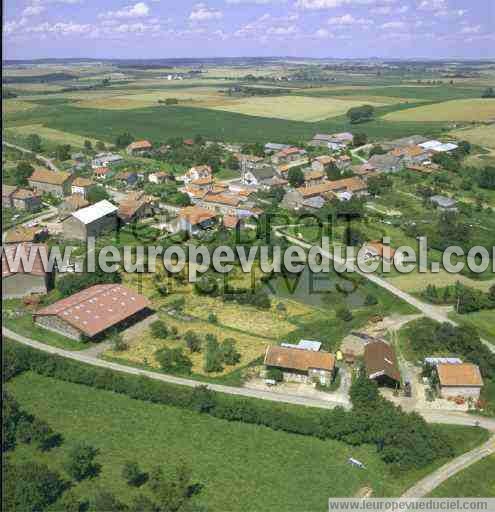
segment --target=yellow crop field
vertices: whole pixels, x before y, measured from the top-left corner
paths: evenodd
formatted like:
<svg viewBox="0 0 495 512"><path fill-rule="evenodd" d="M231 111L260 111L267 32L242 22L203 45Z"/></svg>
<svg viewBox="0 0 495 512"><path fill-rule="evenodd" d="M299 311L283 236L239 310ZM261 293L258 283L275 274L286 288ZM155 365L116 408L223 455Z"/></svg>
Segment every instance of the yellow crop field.
<svg viewBox="0 0 495 512"><path fill-rule="evenodd" d="M222 104L210 107L214 109L238 113L247 115L291 120L313 122L345 114L350 108L362 105L362 101L343 99L297 96L285 96L267 97L251 97L240 99L228 104ZM375 106L383 105L383 102L379 103L370 103Z"/></svg>
<svg viewBox="0 0 495 512"><path fill-rule="evenodd" d="M42 139L46 139L47 141L59 144L69 144L75 147L84 147L84 140L89 140L94 144L97 140L86 137L83 137L73 134L45 127L40 124L34 124L30 125L26 125L9 128L8 131L18 136L26 136L33 133L38 134Z"/></svg>
<svg viewBox="0 0 495 512"><path fill-rule="evenodd" d="M495 119L495 101L490 99L483 99L473 99L453 100L414 108L390 113L383 117L385 120L394 121L411 121L415 122L440 121L483 121Z"/></svg>
<svg viewBox="0 0 495 512"><path fill-rule="evenodd" d="M5 114L21 112L29 111L38 108L36 104L29 102L22 101L14 99L10 99L8 100L2 100L2 112Z"/></svg>
<svg viewBox="0 0 495 512"><path fill-rule="evenodd" d="M451 135L459 139L466 140L472 143L477 145L484 146L495 149L495 124L491 124L489 125L484 125L473 128L461 129L450 132L450 136Z"/></svg>

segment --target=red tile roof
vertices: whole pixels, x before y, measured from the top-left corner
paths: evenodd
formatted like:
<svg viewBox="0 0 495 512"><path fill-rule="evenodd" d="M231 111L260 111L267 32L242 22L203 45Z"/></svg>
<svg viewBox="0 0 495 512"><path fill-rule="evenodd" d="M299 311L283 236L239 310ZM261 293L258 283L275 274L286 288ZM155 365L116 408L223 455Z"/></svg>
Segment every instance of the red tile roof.
<svg viewBox="0 0 495 512"><path fill-rule="evenodd" d="M264 365L271 366L302 371L307 371L311 368L316 369L323 369L328 371L332 371L335 365L335 357L331 353L320 351L317 352L293 348L289 348L277 346L271 346L267 348Z"/></svg>
<svg viewBox="0 0 495 512"><path fill-rule="evenodd" d="M119 284L103 284L93 286L52 304L37 311L34 316L55 316L71 325L85 334L91 337L115 325L142 310L150 306L149 300L136 292Z"/></svg>
<svg viewBox="0 0 495 512"><path fill-rule="evenodd" d="M441 363L437 365L437 370L439 381L442 386L476 386L474 387L483 386L483 381L480 373L479 366L469 363L455 364Z"/></svg>
<svg viewBox="0 0 495 512"><path fill-rule="evenodd" d="M70 178L70 174L63 172L57 172L44 169L36 169L33 173L28 179L30 181L50 184L55 185L62 185Z"/></svg>
<svg viewBox="0 0 495 512"><path fill-rule="evenodd" d="M191 225L196 225L203 222L207 220L213 219L217 216L215 213L207 209L196 206L189 206L181 209L179 213L179 217L186 219Z"/></svg>
<svg viewBox="0 0 495 512"><path fill-rule="evenodd" d="M152 144L147 140L139 140L141 141L136 141L132 143L127 146L127 149L133 150L138 149L150 149L152 148Z"/></svg>
<svg viewBox="0 0 495 512"><path fill-rule="evenodd" d="M382 375L385 375L394 380L400 382L401 377L394 349L389 345L382 341L375 341L365 345L364 357L366 372L369 378L375 378Z"/></svg>

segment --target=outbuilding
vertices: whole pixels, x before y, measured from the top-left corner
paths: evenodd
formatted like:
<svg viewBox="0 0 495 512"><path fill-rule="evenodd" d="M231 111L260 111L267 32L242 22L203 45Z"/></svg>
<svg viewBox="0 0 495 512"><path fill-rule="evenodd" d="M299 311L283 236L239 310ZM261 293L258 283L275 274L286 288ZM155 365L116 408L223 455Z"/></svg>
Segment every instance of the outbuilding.
<svg viewBox="0 0 495 512"><path fill-rule="evenodd" d="M118 208L107 200L103 200L92 205L73 212L68 218L63 221L63 228L64 238L69 239L81 240L85 241L89 237L95 237L106 231L109 231L116 228L118 223L117 216Z"/></svg>
<svg viewBox="0 0 495 512"><path fill-rule="evenodd" d="M449 363L441 363L436 366L439 383L439 391L442 398L452 398L459 397L475 399L479 399L480 393L483 386L483 380L478 366L470 363L453 364Z"/></svg>

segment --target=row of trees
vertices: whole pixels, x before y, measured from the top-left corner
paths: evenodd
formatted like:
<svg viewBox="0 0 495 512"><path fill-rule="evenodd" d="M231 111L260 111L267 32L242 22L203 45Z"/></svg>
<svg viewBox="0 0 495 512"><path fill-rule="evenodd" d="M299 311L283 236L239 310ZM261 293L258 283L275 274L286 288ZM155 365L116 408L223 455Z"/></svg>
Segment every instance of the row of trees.
<svg viewBox="0 0 495 512"><path fill-rule="evenodd" d="M190 388L112 371L87 365L49 354L8 341L4 357L4 378L9 378L27 369L57 378L125 394L133 398L156 403L162 403L212 415L227 420L262 425L278 430L327 439L337 439L351 445L375 444L382 459L400 469L422 468L438 458L450 455L453 451L448 441L418 415L405 413L391 403L380 397L375 384L363 375L352 384L351 397L354 407L352 412L339 408L330 410L302 408L217 393L203 387Z"/></svg>
<svg viewBox="0 0 495 512"><path fill-rule="evenodd" d="M457 282L455 285L439 288L434 285L428 285L422 295L429 301L436 304L455 304L457 313L464 314L479 311L485 309L495 309L495 285L492 286L488 292L474 289Z"/></svg>

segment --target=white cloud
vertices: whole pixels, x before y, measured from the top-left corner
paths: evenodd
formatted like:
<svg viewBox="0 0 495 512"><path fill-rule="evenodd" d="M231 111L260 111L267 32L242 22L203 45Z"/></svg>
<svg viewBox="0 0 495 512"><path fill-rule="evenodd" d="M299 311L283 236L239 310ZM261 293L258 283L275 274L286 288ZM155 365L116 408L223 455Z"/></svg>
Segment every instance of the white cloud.
<svg viewBox="0 0 495 512"><path fill-rule="evenodd" d="M194 6L188 18L192 21L198 22L222 19L223 15L222 11L213 8L209 8L205 3L199 3Z"/></svg>
<svg viewBox="0 0 495 512"><path fill-rule="evenodd" d="M401 21L390 21L392 22L388 22L381 25L380 28L387 30L398 30L406 28L406 23Z"/></svg>
<svg viewBox="0 0 495 512"><path fill-rule="evenodd" d="M473 26L468 26L464 27L461 31L462 34L479 34L481 31L481 25L477 25Z"/></svg>
<svg viewBox="0 0 495 512"><path fill-rule="evenodd" d="M397 0L297 0L295 6L301 9L313 10L328 9L349 6L349 7L356 6L375 6L377 7L395 4Z"/></svg>
<svg viewBox="0 0 495 512"><path fill-rule="evenodd" d="M22 12L22 16L36 16L42 13L46 8L42 5L38 3L33 3L25 8Z"/></svg>
<svg viewBox="0 0 495 512"><path fill-rule="evenodd" d="M447 5L446 0L421 0L421 1L418 7L419 10L428 11L444 11L447 9Z"/></svg>
<svg viewBox="0 0 495 512"><path fill-rule="evenodd" d="M283 36L292 35L298 32L297 27L296 27L292 25L291 26L283 27L272 27L268 28L266 32L268 35Z"/></svg>
<svg viewBox="0 0 495 512"><path fill-rule="evenodd" d="M146 17L150 14L150 9L146 3L142 2L135 3L137 4L127 6L120 10L115 11L111 11L104 13L99 14L98 18L121 18L119 19L134 18Z"/></svg>
<svg viewBox="0 0 495 512"><path fill-rule="evenodd" d="M314 36L321 39L328 39L334 36L326 29L324 28L320 28L315 32Z"/></svg>
<svg viewBox="0 0 495 512"><path fill-rule="evenodd" d="M80 24L72 22L64 23L66 22L51 23L45 22L38 25L32 26L25 29L27 33L42 33L63 35L86 34L92 31L95 28L89 24Z"/></svg>
<svg viewBox="0 0 495 512"><path fill-rule="evenodd" d="M374 23L371 19L358 18L354 18L351 14L346 14L339 17L333 17L329 19L327 23L330 25L338 26L365 25L369 25Z"/></svg>
<svg viewBox="0 0 495 512"><path fill-rule="evenodd" d="M225 0L227 4L237 5L242 4L246 4L265 5L275 3L284 3L287 1L285 0Z"/></svg>

